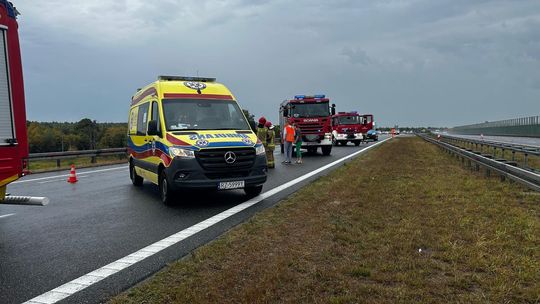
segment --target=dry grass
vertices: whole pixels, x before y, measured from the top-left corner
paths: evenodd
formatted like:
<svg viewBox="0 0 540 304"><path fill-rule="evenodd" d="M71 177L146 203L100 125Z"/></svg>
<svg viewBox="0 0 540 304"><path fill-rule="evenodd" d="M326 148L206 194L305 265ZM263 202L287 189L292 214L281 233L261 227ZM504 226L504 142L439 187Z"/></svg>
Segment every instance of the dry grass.
<svg viewBox="0 0 540 304"><path fill-rule="evenodd" d="M502 183L495 178L487 179L469 172L435 146L416 138L399 138L384 145L311 184L276 206L263 212L209 244L198 249L189 256L169 266L153 277L113 299L112 303L445 303L539 303L540 296L540 195L509 183Z"/></svg>

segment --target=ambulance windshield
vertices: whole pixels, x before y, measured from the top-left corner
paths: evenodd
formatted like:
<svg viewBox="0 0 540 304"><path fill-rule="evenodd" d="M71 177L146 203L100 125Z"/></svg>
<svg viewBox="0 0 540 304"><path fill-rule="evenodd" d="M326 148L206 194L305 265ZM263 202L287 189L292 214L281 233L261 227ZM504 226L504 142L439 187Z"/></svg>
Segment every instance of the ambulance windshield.
<svg viewBox="0 0 540 304"><path fill-rule="evenodd" d="M184 99L164 99L162 103L163 105L163 110L167 131L202 130L251 130L237 103L231 100Z"/></svg>

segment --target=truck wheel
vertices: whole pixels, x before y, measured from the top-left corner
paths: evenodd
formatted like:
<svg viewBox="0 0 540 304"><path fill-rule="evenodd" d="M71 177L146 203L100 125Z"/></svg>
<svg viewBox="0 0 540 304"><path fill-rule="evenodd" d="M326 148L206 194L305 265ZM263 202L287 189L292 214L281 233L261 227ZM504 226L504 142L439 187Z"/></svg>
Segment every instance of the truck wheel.
<svg viewBox="0 0 540 304"><path fill-rule="evenodd" d="M330 155L331 154L332 146L323 146L321 147L323 155L326 156Z"/></svg>
<svg viewBox="0 0 540 304"><path fill-rule="evenodd" d="M160 175L159 182L159 187L162 204L163 203L166 205L171 205L173 201L173 193L167 180L166 175L164 171L162 171Z"/></svg>
<svg viewBox="0 0 540 304"><path fill-rule="evenodd" d="M311 154L316 154L317 150L317 148L315 147L308 147L307 150L308 153Z"/></svg>
<svg viewBox="0 0 540 304"><path fill-rule="evenodd" d="M263 186L264 185L259 185L261 186L253 186L244 188L244 191L247 196L251 198L257 196L262 192Z"/></svg>
<svg viewBox="0 0 540 304"><path fill-rule="evenodd" d="M355 146L359 146L361 142L362 141L356 141L354 142Z"/></svg>
<svg viewBox="0 0 540 304"><path fill-rule="evenodd" d="M142 186L143 182L143 178L137 175L134 165L130 163L130 178L134 186Z"/></svg>

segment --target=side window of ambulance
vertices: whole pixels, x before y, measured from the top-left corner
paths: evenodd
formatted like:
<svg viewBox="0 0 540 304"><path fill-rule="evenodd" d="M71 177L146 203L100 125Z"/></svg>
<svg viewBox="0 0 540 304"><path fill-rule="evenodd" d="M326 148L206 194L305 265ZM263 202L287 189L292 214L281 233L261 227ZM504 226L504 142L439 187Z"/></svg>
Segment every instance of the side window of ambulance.
<svg viewBox="0 0 540 304"><path fill-rule="evenodd" d="M130 113L129 124L128 133L131 135L136 135L137 133L137 126L138 110L139 108L137 107L133 107Z"/></svg>
<svg viewBox="0 0 540 304"><path fill-rule="evenodd" d="M148 115L149 103L146 103L138 107L137 131L137 135L146 135L147 124L148 120Z"/></svg>
<svg viewBox="0 0 540 304"><path fill-rule="evenodd" d="M151 120L153 120L157 121L157 126L158 132L161 132L161 127L159 111L158 107L158 103L155 101L153 101L152 104Z"/></svg>

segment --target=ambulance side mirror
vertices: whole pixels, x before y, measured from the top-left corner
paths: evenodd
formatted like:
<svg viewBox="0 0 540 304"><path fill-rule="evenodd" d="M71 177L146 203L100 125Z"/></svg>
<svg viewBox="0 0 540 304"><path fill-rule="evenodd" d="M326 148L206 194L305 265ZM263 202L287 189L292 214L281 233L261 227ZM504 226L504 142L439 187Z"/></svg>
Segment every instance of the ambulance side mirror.
<svg viewBox="0 0 540 304"><path fill-rule="evenodd" d="M148 123L148 127L147 134L150 136L160 136L158 129L157 121L155 120L150 120Z"/></svg>
<svg viewBox="0 0 540 304"><path fill-rule="evenodd" d="M337 106L334 104L332 104L331 110L331 114L334 115L336 114L335 107Z"/></svg>

